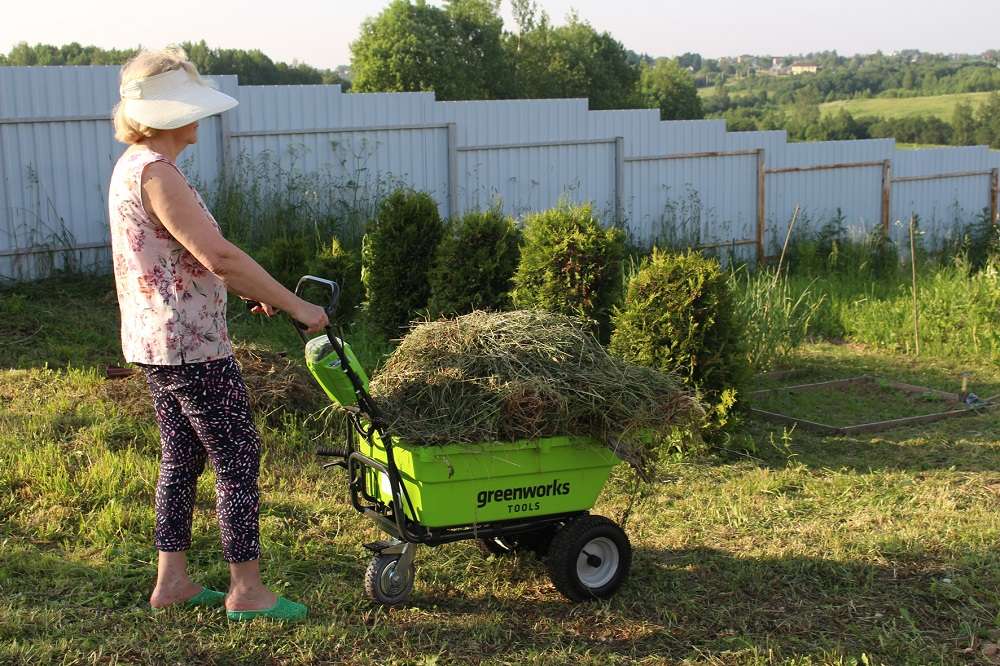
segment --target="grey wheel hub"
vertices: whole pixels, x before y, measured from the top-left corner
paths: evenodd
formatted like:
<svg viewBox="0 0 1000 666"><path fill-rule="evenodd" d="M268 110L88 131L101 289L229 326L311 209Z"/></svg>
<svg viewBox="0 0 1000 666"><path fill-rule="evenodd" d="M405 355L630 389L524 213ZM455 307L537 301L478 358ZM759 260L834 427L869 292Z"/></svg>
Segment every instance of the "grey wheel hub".
<svg viewBox="0 0 1000 666"><path fill-rule="evenodd" d="M619 568L620 556L617 545L610 539L606 537L598 537L588 542L581 550L577 557L576 570L579 581L591 589L597 589L609 583L615 576Z"/></svg>
<svg viewBox="0 0 1000 666"><path fill-rule="evenodd" d="M408 567L401 571L399 565L399 560L395 560L386 566L383 570L380 576L380 585L385 594L390 597L398 595L407 588L411 577L411 573Z"/></svg>

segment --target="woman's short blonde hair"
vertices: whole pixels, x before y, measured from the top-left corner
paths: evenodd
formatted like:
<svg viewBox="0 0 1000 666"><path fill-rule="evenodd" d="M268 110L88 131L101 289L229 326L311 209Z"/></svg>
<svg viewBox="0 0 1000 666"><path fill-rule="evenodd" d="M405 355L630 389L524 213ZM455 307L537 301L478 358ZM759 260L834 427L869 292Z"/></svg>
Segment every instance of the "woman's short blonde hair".
<svg viewBox="0 0 1000 666"><path fill-rule="evenodd" d="M120 76L120 85L138 79L142 79L169 71L183 68L194 76L198 76L197 68L187 59L185 51L179 47L168 47L160 50L142 50L123 65ZM124 114L123 105L119 102L113 110L113 120L115 137L118 141L128 144L134 144L157 135L161 130L145 126Z"/></svg>

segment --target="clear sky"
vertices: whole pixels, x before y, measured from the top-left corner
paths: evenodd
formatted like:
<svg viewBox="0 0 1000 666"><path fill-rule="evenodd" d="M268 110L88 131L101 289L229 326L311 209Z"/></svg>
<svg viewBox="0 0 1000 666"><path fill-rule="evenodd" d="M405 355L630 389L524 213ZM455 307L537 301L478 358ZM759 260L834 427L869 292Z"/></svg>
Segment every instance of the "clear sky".
<svg viewBox="0 0 1000 666"><path fill-rule="evenodd" d="M560 24L572 7L598 30L607 30L628 48L655 56L697 52L710 57L741 54L782 55L834 49L844 55L915 48L925 51L975 53L1000 46L1000 0L818 0L722 0L670 2L647 0L538 0L538 5ZM61 44L73 41L105 47L161 46L180 41L205 39L212 47L259 48L275 60L302 61L321 68L350 63L349 43L357 37L362 20L379 13L389 0L295 0L282 2L254 0L159 0L155 2L90 0L0 0L0 51L5 53L19 41ZM512 29L509 0L503 0L505 24Z"/></svg>

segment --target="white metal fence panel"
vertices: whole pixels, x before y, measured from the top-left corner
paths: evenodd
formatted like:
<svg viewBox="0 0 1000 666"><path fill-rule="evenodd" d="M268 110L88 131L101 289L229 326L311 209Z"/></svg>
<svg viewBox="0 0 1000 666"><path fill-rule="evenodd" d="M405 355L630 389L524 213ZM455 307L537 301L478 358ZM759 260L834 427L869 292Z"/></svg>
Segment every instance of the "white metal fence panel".
<svg viewBox="0 0 1000 666"><path fill-rule="evenodd" d="M0 277L29 278L53 268L105 266L108 261L107 189L113 167L125 147L114 140L110 113L118 95L118 67L0 67ZM187 152L180 165L195 180L214 180L221 160L220 120L214 117L201 124L198 147ZM221 88L232 94L237 86L236 77L212 77Z"/></svg>
<svg viewBox="0 0 1000 666"><path fill-rule="evenodd" d="M893 175L891 219L891 235L901 248L908 247L908 226L911 215L915 218L925 246L936 249L946 243L957 242L963 233L978 220L986 220L990 214L994 161L990 156L1000 154L981 147L955 147L920 150L896 150L893 159Z"/></svg>
<svg viewBox="0 0 1000 666"><path fill-rule="evenodd" d="M883 163L891 157L894 147L894 140L868 140L787 144L767 152L766 199L766 243L770 254L779 249L796 208L800 210L796 225L798 232L817 231L824 223L839 218L851 236L862 237L882 222Z"/></svg>
<svg viewBox="0 0 1000 666"><path fill-rule="evenodd" d="M559 100L514 100L435 102L433 121L456 124L456 145L463 146L527 143L585 138L590 138L586 132L585 122L587 101L578 99Z"/></svg>
<svg viewBox="0 0 1000 666"><path fill-rule="evenodd" d="M511 144L458 147L459 210L482 210L500 203L505 213L516 216L553 207L563 201L574 203L592 202L596 214L607 220L613 219L615 204L615 140L598 139L589 143Z"/></svg>
<svg viewBox="0 0 1000 666"><path fill-rule="evenodd" d="M604 220L624 222L635 240L672 239L702 245L741 244L752 253L762 233L765 256L777 251L795 207L800 206L802 228L816 228L840 215L847 229L858 236L887 223L896 241L906 229L894 222L918 215L928 244L941 244L995 203L995 169L1000 168L1000 153L979 147L897 151L893 140L788 144L785 131L728 133L722 120L660 122L657 110L589 111L585 99L437 102L432 93L344 94L339 86L241 86L231 77L213 77L222 89L242 101L236 110L202 122L198 144L183 153L179 166L204 189L211 190L223 173L265 189L295 186L322 206L335 207L365 198L369 203L401 184L432 194L444 216L487 207L499 199L506 212L517 215L555 205L560 199L591 202ZM35 264L69 259L107 261L106 189L113 164L124 148L113 140L109 113L117 98L118 67L0 68L0 276L26 278L45 271ZM75 253L51 254L53 248L78 247Z"/></svg>
<svg viewBox="0 0 1000 666"><path fill-rule="evenodd" d="M656 155L626 157L625 200L626 219L634 238L639 242L676 245L713 246L755 239L757 188L757 155L752 151L739 151L735 153L668 153L657 159Z"/></svg>

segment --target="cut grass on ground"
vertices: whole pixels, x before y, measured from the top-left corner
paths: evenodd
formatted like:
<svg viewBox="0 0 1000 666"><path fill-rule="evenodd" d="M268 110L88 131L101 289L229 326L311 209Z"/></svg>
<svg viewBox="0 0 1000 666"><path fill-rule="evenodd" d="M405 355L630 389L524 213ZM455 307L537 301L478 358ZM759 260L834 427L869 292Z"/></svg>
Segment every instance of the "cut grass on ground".
<svg viewBox="0 0 1000 666"><path fill-rule="evenodd" d="M156 566L151 541L158 444L156 424L101 392L103 361L116 358L115 305L91 297L108 286L80 284L30 291L31 328L10 344L11 318L1 318L0 408L0 664L221 663L260 664L638 664L989 664L981 650L1000 633L1000 447L995 437L1000 421L997 413L868 436L820 437L750 420L741 429L734 450L754 442L756 452L663 463L660 482L639 489L620 467L594 509L618 521L635 501L626 526L636 552L631 577L615 599L573 606L557 595L540 564L529 556L484 559L468 541L418 552L416 589L410 606L390 611L373 607L362 594L361 575L367 559L360 544L378 537L376 529L347 506L344 473L322 469L311 455L313 431L297 418L260 423L265 450L261 480L264 577L282 593L311 605L309 620L292 627L265 621L230 625L219 610L173 610L152 616L146 605ZM911 358L847 345L810 344L790 363L798 383L867 373L954 392L961 371L975 371L972 389L983 396L1000 392L1000 371L992 363ZM199 582L224 588L227 570L220 558L211 472L199 484L191 562ZM269 337L285 323L246 324L240 319L233 327L234 336L292 350L294 342ZM74 307L92 322L110 321L103 335L63 325L58 314Z"/></svg>

